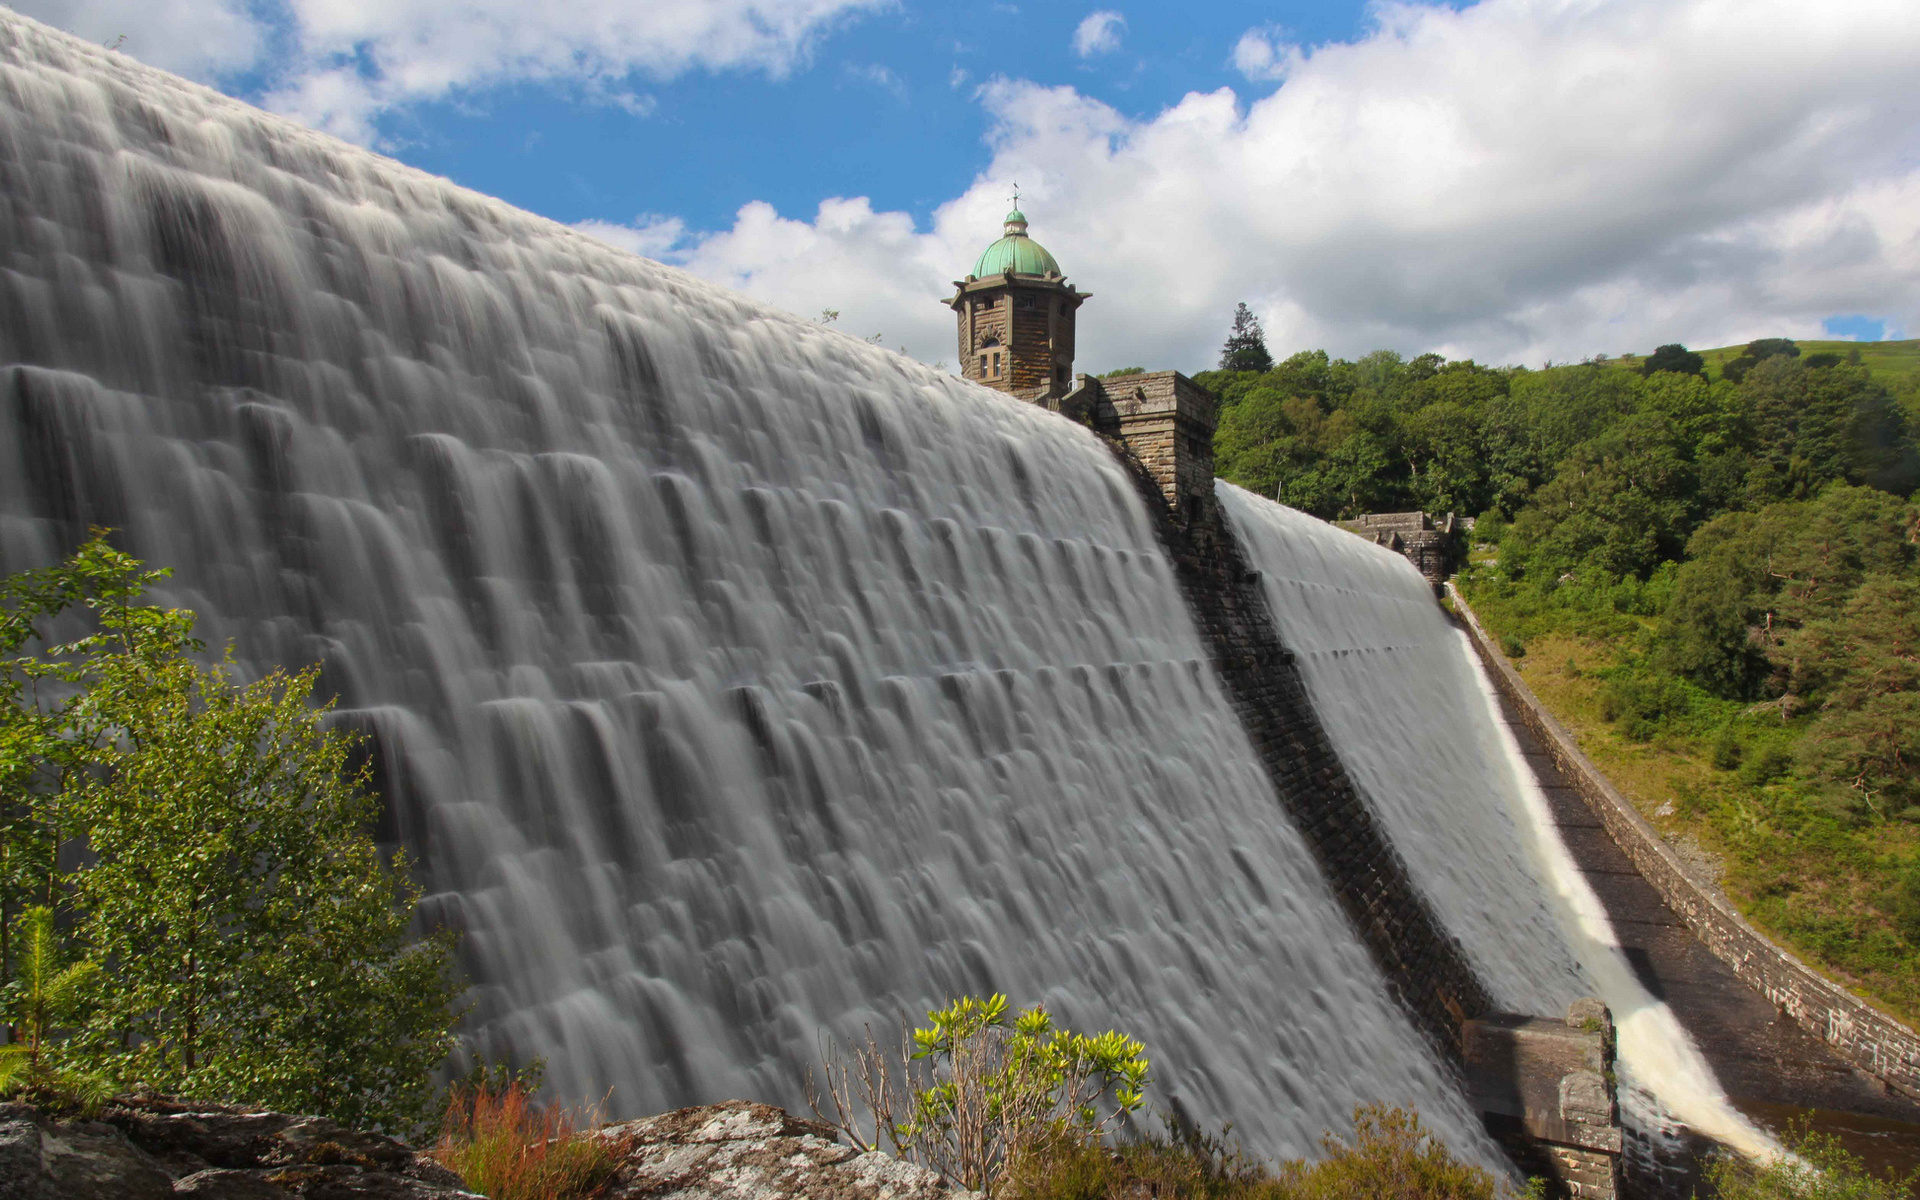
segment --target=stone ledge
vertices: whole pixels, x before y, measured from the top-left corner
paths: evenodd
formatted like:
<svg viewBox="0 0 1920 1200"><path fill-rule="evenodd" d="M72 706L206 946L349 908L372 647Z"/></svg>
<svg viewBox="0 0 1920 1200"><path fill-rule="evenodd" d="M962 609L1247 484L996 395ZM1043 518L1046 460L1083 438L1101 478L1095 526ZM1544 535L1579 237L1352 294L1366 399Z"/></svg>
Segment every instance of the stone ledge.
<svg viewBox="0 0 1920 1200"><path fill-rule="evenodd" d="M1548 712L1495 645L1457 589L1450 583L1447 589L1492 680L1555 759L1621 851L1704 946L1803 1028L1823 1040L1845 1059L1913 1099L1920 1099L1920 1034L1867 1004L1772 942L1721 898L1694 878L1656 830L1579 749L1570 732Z"/></svg>

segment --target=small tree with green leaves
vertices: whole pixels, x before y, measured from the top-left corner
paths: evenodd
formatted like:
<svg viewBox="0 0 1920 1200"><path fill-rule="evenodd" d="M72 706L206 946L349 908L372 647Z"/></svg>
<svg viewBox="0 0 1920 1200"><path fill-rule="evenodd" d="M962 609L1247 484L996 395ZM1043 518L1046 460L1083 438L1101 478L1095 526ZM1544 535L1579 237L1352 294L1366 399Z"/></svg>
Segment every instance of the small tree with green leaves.
<svg viewBox="0 0 1920 1200"><path fill-rule="evenodd" d="M853 1052L851 1065L829 1046L827 1070L831 1115L816 1100L814 1109L864 1147L877 1150L883 1140L897 1153L920 1162L957 1186L990 1193L1021 1158L1053 1145L1095 1146L1116 1123L1142 1105L1150 1067L1141 1042L1115 1031L1090 1036L1059 1028L1041 1005L1011 1015L1005 995L964 997L928 1014L929 1027L914 1029L896 1059L869 1037Z"/></svg>
<svg viewBox="0 0 1920 1200"><path fill-rule="evenodd" d="M94 965L86 1020L61 1046L61 1055L127 1085L314 1113L399 1132L429 1124L437 1108L429 1074L451 1049L456 986L449 976L450 936L407 937L416 896L403 858L389 867L368 834L376 814L364 767L353 770L354 738L325 728L326 706L312 703L317 668L240 683L231 659L210 665L196 661L192 614L139 604L146 587L161 577L96 536L63 565L6 580L0 630L0 705L2 903L38 902L61 913L72 953ZM57 624L79 618L91 629L71 641L54 640Z"/></svg>

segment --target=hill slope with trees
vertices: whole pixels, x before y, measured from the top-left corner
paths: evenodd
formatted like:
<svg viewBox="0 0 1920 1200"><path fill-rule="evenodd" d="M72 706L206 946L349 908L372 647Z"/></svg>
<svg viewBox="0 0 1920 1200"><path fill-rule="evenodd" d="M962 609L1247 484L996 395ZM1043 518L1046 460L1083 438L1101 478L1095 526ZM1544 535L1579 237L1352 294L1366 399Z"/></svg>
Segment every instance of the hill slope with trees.
<svg viewBox="0 0 1920 1200"><path fill-rule="evenodd" d="M1325 518L1417 509L1477 516L1480 548L1460 585L1535 688L1662 831L1719 861L1728 896L1774 937L1911 1022L1920 1016L1920 510L1913 497L1920 480L1920 356L1901 374L1902 345L1845 353L1765 339L1700 355L1674 344L1645 357L1528 369L1379 351L1349 362L1316 350L1294 354L1265 372L1217 370L1196 377L1222 398L1216 462L1224 478Z"/></svg>

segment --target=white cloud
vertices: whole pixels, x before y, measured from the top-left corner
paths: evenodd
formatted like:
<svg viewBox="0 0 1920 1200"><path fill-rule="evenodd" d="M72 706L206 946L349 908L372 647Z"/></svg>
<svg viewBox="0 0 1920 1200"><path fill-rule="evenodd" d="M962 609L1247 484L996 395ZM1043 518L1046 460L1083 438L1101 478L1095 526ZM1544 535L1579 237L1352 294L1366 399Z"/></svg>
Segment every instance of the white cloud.
<svg viewBox="0 0 1920 1200"><path fill-rule="evenodd" d="M120 50L154 66L205 80L246 67L257 59L267 43L267 31L252 17L246 0L11 0L10 6L19 12L104 45L119 43Z"/></svg>
<svg viewBox="0 0 1920 1200"><path fill-rule="evenodd" d="M1257 82L1277 81L1284 78L1299 55L1298 48L1282 40L1276 31L1264 28L1254 28L1245 32L1235 45L1231 55L1232 64L1244 77Z"/></svg>
<svg viewBox="0 0 1920 1200"><path fill-rule="evenodd" d="M903 102L907 97L907 89L903 80L892 69L880 64L870 64L859 66L848 64L845 69L849 76L881 88Z"/></svg>
<svg viewBox="0 0 1920 1200"><path fill-rule="evenodd" d="M257 67L277 81L264 103L307 123L357 141L374 141L377 116L396 106L510 82L550 83L577 90L583 99L645 113L653 101L628 87L629 78L669 79L691 70L751 69L781 76L806 59L816 39L841 19L887 5L891 0L566 0L550 3L521 0L109 0L23 0L21 11L98 40L128 34L124 50L151 63L206 80Z"/></svg>
<svg viewBox="0 0 1920 1200"><path fill-rule="evenodd" d="M1277 352L1317 345L1350 354L1381 346L1521 362L1648 349L1665 340L1719 345L1763 334L1812 335L1830 314L1869 311L1899 329L1920 328L1920 129L1912 119L1911 81L1920 75L1920 9L1906 0L1858 0L1815 8L1786 0L1487 0L1463 10L1405 5L1376 9L1378 25L1361 40L1288 55L1284 86L1249 103L1229 90L1191 95L1157 115L1134 121L1072 89L996 80L979 92L992 123L993 163L923 231L858 199L830 201L809 221L750 204L727 231L681 243L676 256L689 268L804 314L839 307L927 360L951 359L952 320L935 302L995 235L1010 180L1023 181L1034 234L1094 298L1082 312L1080 365L1210 366L1237 299L1254 304Z"/></svg>
<svg viewBox="0 0 1920 1200"><path fill-rule="evenodd" d="M1073 36L1072 47L1075 54L1082 59L1119 50L1126 25L1125 18L1115 11L1101 10L1090 14L1079 23Z"/></svg>
<svg viewBox="0 0 1920 1200"><path fill-rule="evenodd" d="M608 244L649 258L662 259L669 258L686 237L686 227L681 219L655 214L643 214L628 226L594 219L577 223L575 228Z"/></svg>
<svg viewBox="0 0 1920 1200"><path fill-rule="evenodd" d="M866 198L824 200L810 221L781 217L770 205L757 201L741 208L731 229L704 237L690 236L683 226L651 216L627 226L586 223L576 227L611 244L684 267L701 276L808 317L828 308L841 312L835 328L863 337L880 334L886 347L902 346L927 361L954 361L952 314L939 304L980 251L976 231L1005 213L1004 188L999 199L971 202L971 219L952 221L952 236L916 232L910 215L894 212L875 212Z"/></svg>

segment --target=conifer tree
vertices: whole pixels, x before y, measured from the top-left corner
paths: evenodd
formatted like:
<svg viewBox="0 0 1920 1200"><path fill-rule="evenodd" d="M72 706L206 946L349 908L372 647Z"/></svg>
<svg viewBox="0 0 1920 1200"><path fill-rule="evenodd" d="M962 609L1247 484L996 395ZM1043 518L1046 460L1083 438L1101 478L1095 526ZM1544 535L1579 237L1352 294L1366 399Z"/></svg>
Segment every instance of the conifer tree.
<svg viewBox="0 0 1920 1200"><path fill-rule="evenodd" d="M1266 372L1272 368L1273 361L1264 341L1264 335L1257 319L1245 303L1241 301L1237 306L1233 321L1232 331L1224 344L1219 367L1224 370Z"/></svg>

